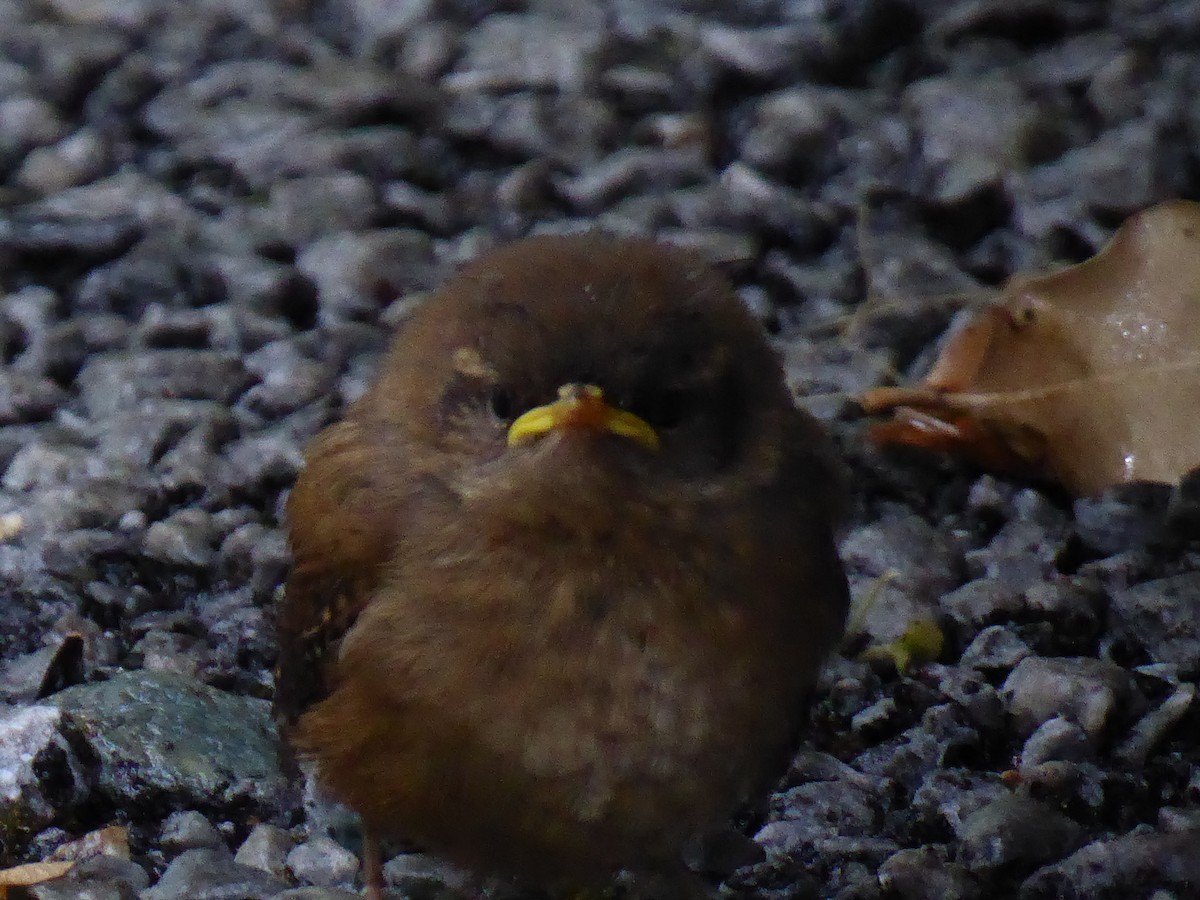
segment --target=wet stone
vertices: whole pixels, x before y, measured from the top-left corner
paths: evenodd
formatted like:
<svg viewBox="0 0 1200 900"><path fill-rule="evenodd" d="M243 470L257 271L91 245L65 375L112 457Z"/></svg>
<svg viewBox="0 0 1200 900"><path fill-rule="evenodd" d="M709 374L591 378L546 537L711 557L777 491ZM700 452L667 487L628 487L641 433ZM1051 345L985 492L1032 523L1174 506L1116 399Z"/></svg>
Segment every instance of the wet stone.
<svg viewBox="0 0 1200 900"><path fill-rule="evenodd" d="M195 808L215 804L271 816L286 787L276 758L277 740L266 702L222 692L172 672L124 672L108 681L68 688L47 700L67 714L68 728L91 749L99 764L97 790L112 802L134 809L165 803L185 803Z"/></svg>

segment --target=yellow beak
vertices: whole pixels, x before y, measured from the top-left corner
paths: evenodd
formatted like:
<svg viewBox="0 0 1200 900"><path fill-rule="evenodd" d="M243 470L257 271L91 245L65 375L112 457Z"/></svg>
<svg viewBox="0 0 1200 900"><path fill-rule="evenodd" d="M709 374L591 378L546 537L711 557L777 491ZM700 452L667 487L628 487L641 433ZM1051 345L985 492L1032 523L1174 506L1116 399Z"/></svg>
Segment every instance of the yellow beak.
<svg viewBox="0 0 1200 900"><path fill-rule="evenodd" d="M659 447L659 439L653 428L644 420L629 412L610 405L604 399L601 389L593 385L568 384L558 388L559 399L549 404L528 410L514 421L508 431L507 442L509 446L515 446L538 437L552 430L562 428L583 428L610 432L633 440L647 449L656 451Z"/></svg>

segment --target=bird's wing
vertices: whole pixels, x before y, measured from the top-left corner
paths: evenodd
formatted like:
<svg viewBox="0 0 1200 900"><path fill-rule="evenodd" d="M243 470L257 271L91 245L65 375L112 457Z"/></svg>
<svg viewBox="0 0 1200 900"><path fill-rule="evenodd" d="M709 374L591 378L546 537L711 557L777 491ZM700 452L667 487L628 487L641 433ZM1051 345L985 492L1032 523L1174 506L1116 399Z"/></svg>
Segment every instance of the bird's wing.
<svg viewBox="0 0 1200 900"><path fill-rule="evenodd" d="M330 666L340 641L363 609L398 534L398 500L382 481L384 476L373 429L350 418L322 432L307 451L305 467L288 501L288 515L294 565L276 616L279 646L275 701L276 714L282 723L290 726L313 704L328 694Z"/></svg>

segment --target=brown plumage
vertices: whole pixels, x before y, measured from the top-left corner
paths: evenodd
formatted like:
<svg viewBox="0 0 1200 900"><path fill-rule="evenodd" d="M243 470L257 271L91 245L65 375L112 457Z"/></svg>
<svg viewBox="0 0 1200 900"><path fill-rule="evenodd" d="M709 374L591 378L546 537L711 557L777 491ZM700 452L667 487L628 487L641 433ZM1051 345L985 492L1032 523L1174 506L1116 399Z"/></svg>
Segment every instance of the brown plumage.
<svg viewBox="0 0 1200 900"><path fill-rule="evenodd" d="M295 565L279 615L281 650L277 703L299 751L316 759L321 784L358 812L374 833L402 835L478 871L508 874L545 886L576 886L604 879L619 868L659 871L676 869L684 842L722 823L740 803L762 799L786 766L819 664L842 630L848 592L830 532L839 483L821 429L794 406L764 335L722 280L689 254L643 241L592 236L532 238L487 254L446 284L405 323L369 392L313 443L288 508Z"/></svg>

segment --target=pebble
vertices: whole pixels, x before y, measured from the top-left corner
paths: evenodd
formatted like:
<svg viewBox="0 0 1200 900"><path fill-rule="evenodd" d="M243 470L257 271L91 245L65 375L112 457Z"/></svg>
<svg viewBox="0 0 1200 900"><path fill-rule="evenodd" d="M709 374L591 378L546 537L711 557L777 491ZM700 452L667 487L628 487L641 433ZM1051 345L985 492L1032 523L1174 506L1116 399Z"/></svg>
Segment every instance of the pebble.
<svg viewBox="0 0 1200 900"><path fill-rule="evenodd" d="M1096 741L1106 732L1132 716L1145 703L1129 674L1114 663L1098 659L1029 657L1021 661L1004 682L1001 693L1019 731L1030 735L1038 726L1059 715L1079 725L1090 740Z"/></svg>
<svg viewBox="0 0 1200 900"><path fill-rule="evenodd" d="M349 886L359 871L359 861L354 854L343 848L329 837L318 835L292 849L287 853L286 862L287 868L299 879L321 887Z"/></svg>

